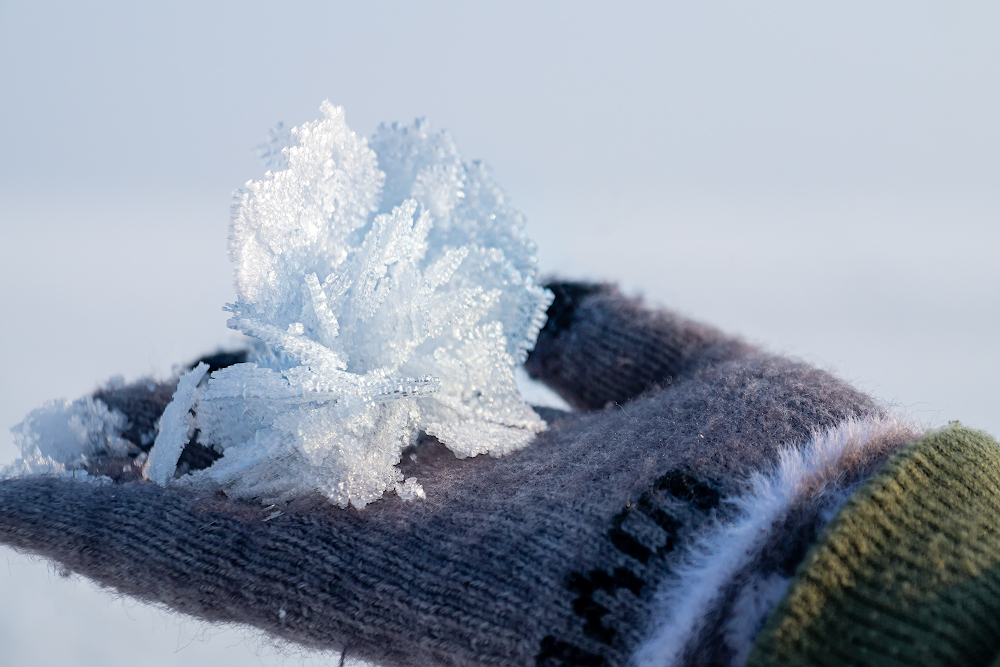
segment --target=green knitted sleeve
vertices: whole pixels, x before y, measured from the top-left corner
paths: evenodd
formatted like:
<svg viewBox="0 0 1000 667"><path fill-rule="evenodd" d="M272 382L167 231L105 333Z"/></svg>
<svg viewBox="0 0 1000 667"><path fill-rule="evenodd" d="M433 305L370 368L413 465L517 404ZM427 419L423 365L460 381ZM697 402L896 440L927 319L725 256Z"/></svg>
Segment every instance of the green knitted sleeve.
<svg viewBox="0 0 1000 667"><path fill-rule="evenodd" d="M870 665L880 667L899 665L1000 665L1000 535L1000 445L988 435L956 424L932 434L893 457L882 471L857 492L831 522L800 567L786 595L762 631L747 665Z"/></svg>

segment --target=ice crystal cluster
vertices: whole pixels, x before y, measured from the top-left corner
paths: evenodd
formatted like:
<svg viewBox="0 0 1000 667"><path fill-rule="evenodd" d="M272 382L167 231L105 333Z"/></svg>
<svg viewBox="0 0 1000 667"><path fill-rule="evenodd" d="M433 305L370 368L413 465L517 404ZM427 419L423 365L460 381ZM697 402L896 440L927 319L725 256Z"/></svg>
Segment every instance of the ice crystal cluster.
<svg viewBox="0 0 1000 667"><path fill-rule="evenodd" d="M104 402L89 396L75 401L53 400L34 410L19 424L11 429L15 443L22 456L0 472L0 478L42 473L55 474L86 474L84 470L92 461L109 458L124 457L138 452L137 448L121 436L128 420L121 412L110 410Z"/></svg>
<svg viewBox="0 0 1000 667"><path fill-rule="evenodd" d="M498 456L526 446L546 425L518 394L513 373L534 344L553 295L534 283L535 259L520 214L510 207L482 163L463 163L449 134L431 131L425 122L380 127L370 141L348 130L342 109L324 102L320 119L288 131L279 125L259 152L271 170L238 194L233 209L229 254L235 265L236 302L228 305L229 325L256 340L249 360L208 374L204 363L180 376L173 397L160 418L142 473L155 482L225 489L230 497L254 498L270 503L317 491L339 505L362 507L392 490L407 500L425 496L418 479L405 480L397 467L403 450L422 432L437 438L461 458L489 453ZM121 457L137 447L121 438L127 419L90 397L73 403L53 403L31 413L14 432L23 454L13 472L59 472L85 468L88 457ZM178 459L193 435L223 455L207 468L176 478Z"/></svg>
<svg viewBox="0 0 1000 667"><path fill-rule="evenodd" d="M525 446L546 425L516 391L513 371L534 344L552 294L534 284L535 259L519 213L506 205L503 194L480 163L464 164L448 134L431 132L426 124L382 126L369 143L349 130L342 109L323 103L323 118L285 133L273 131L272 142L289 136L291 145L267 153L272 165L282 168L248 184L235 202L229 251L236 267L237 301L229 306L230 326L259 341L255 361L215 371L198 398L195 424L203 440L225 453L214 465L191 476L189 483L221 484L229 495L275 501L316 489L340 505L364 506L391 489L408 499L424 494L417 480L404 480L396 465L419 431L435 436L459 457L504 454Z"/></svg>

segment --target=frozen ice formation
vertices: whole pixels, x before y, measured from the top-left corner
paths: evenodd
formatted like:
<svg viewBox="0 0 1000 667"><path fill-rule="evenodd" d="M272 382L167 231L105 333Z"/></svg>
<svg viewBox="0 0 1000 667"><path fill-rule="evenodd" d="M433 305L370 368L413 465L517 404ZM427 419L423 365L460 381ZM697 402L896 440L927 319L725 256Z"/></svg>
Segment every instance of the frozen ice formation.
<svg viewBox="0 0 1000 667"><path fill-rule="evenodd" d="M502 455L525 446L546 425L518 394L513 369L526 358L544 321L551 294L534 283L534 247L523 232L523 217L510 207L482 163L463 164L451 137L424 124L381 126L370 142L348 130L342 108L323 103L323 118L286 132L277 127L262 155L279 170L246 185L234 204L229 253L235 265L237 295L228 325L257 340L254 360L214 372L197 401L195 424L201 441L224 453L212 466L183 479L185 484L220 484L231 497L253 497L269 503L317 490L339 505L361 507L393 489L406 500L424 496L418 480L405 480L396 466L402 451L421 431L436 437L458 456ZM278 150L283 137L291 144Z"/></svg>
<svg viewBox="0 0 1000 667"><path fill-rule="evenodd" d="M159 419L157 436L143 467L143 475L163 486L173 477L184 448L188 443L193 429L193 416L190 411L195 407L198 396L198 385L208 370L208 365L202 362L179 377L177 387L170 402Z"/></svg>
<svg viewBox="0 0 1000 667"><path fill-rule="evenodd" d="M253 498L268 504L319 491L336 505L362 507L392 490L406 501L426 497L418 479L405 479L397 467L403 450L422 432L437 438L460 458L486 454L499 456L526 446L546 425L518 393L513 372L533 346L553 295L535 284L534 246L524 233L524 222L481 163L463 163L450 136L419 121L410 126L381 126L370 141L348 130L342 109L324 101L321 119L290 130L277 126L258 153L272 170L237 194L233 209L229 253L235 265L236 303L228 304L229 326L255 339L248 361L217 370L208 377L203 363L180 377L141 473L156 483L224 489L230 497ZM131 456L138 466L140 447L122 438L128 420L90 397L73 403L51 403L31 413L14 431L23 457L4 474L85 470L91 458ZM199 443L223 455L206 468L179 477L178 460L195 431Z"/></svg>
<svg viewBox="0 0 1000 667"><path fill-rule="evenodd" d="M121 412L110 410L104 402L89 396L72 402L61 400L50 401L29 413L21 423L11 429L15 445L22 455L15 462L0 471L1 478L40 473L59 474L83 470L90 462L101 459L127 456L138 453L138 448L120 436L128 420Z"/></svg>

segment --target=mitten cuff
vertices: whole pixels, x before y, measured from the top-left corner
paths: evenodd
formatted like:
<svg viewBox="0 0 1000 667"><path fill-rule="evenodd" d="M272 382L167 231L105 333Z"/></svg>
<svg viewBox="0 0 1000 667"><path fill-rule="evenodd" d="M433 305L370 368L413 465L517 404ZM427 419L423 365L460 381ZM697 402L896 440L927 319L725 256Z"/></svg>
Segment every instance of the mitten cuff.
<svg viewBox="0 0 1000 667"><path fill-rule="evenodd" d="M775 468L753 476L744 493L723 501L734 509L725 519L707 528L695 539L681 565L658 587L655 618L648 640L638 650L635 663L643 667L657 667L744 664L762 627L787 590L795 571L822 530L844 504L897 452L921 435L912 424L893 417L878 416L865 419L850 419L813 437L809 442L781 450ZM777 661L781 664L808 664L804 662Z"/></svg>
<svg viewBox="0 0 1000 667"><path fill-rule="evenodd" d="M758 639L748 663L753 666L801 664L820 665L991 665L1000 653L1000 447L988 434L956 425L931 434L899 454L848 501L807 556L790 587Z"/></svg>

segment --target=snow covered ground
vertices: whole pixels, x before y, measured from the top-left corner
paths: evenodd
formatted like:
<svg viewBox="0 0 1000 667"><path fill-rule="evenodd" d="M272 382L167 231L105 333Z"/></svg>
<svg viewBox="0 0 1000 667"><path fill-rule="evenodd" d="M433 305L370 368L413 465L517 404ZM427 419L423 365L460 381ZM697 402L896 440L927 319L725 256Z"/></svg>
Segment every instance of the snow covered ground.
<svg viewBox="0 0 1000 667"><path fill-rule="evenodd" d="M628 10L564 3L472 7L446 3L369 7L217 3L151 11L126 4L17 3L0 5L0 119L7 130L0 172L0 346L7 351L0 406L0 465L16 457L7 427L50 398L82 396L110 377L166 376L175 365L234 341L220 305L235 299L226 247L231 191L262 174L253 149L278 120L294 125L314 118L321 99L344 105L351 128L369 135L379 122L423 117L452 132L466 159L484 158L527 221L543 273L616 280L653 300L829 368L931 425L957 419L1000 436L1000 261L1000 135L999 116L1000 10L986 3L934 8L906 3L802 5L633 6ZM244 631L206 625L114 596L7 549L0 554L0 641L4 665L127 665L139 654L148 665L337 665L338 656L286 653Z"/></svg>

